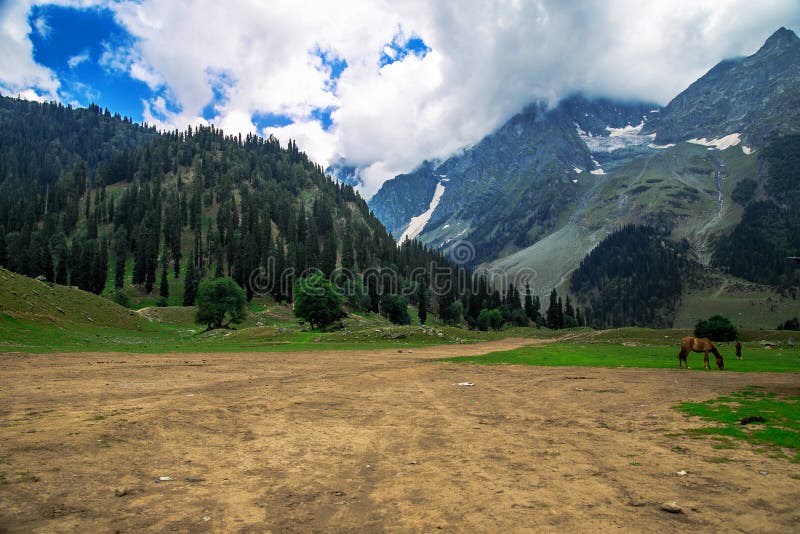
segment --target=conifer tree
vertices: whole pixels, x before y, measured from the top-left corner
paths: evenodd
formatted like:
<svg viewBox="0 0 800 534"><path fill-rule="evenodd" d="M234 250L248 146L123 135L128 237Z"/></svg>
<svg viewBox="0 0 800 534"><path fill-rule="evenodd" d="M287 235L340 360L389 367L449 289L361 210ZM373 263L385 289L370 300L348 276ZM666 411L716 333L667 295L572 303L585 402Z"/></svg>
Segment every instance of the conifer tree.
<svg viewBox="0 0 800 534"><path fill-rule="evenodd" d="M533 306L533 300L531 292L529 283L527 281L525 287L524 305L524 309L525 313L529 320L533 321L537 320L536 319Z"/></svg>
<svg viewBox="0 0 800 534"><path fill-rule="evenodd" d="M558 311L559 303L557 293L554 287L550 294L549 301L549 305L546 314L546 323L548 328L555 329L559 329L559 309Z"/></svg>
<svg viewBox="0 0 800 534"><path fill-rule="evenodd" d="M5 233L5 228L2 226L0 226L0 266L7 266L7 253Z"/></svg>
<svg viewBox="0 0 800 534"><path fill-rule="evenodd" d="M166 252L163 256L162 263L160 283L159 292L160 297L167 299L169 296L168 268L166 257Z"/></svg>
<svg viewBox="0 0 800 534"><path fill-rule="evenodd" d="M193 251L190 255L185 276L184 283L183 306L194 306L199 282L199 274L197 270L194 252Z"/></svg>
<svg viewBox="0 0 800 534"><path fill-rule="evenodd" d="M427 300L426 293L427 291L426 284L420 284L418 290L417 298L418 302L418 317L421 325L425 325L427 318Z"/></svg>

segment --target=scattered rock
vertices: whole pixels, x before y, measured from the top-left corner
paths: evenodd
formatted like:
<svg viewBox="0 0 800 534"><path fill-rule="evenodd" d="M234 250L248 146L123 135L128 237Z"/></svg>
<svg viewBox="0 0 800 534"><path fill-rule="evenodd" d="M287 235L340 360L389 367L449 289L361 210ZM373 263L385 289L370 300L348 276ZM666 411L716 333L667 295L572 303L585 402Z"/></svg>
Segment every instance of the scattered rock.
<svg viewBox="0 0 800 534"><path fill-rule="evenodd" d="M474 383L470 382L462 382L454 384L455 386L464 387L471 387L475 385Z"/></svg>
<svg viewBox="0 0 800 534"><path fill-rule="evenodd" d="M631 498L628 502L627 504L630 506L635 507L641 507L647 504L641 496L637 494L636 496Z"/></svg>
<svg viewBox="0 0 800 534"><path fill-rule="evenodd" d="M764 475L765 476L769 474L768 471L761 470L760 472L759 470L759 474L761 475Z"/></svg>
<svg viewBox="0 0 800 534"><path fill-rule="evenodd" d="M185 479L187 482L194 483L204 482L206 480L203 478L192 477L188 477Z"/></svg>
<svg viewBox="0 0 800 534"><path fill-rule="evenodd" d="M417 465L418 463L418 461L414 460L409 462L409 465Z"/></svg>
<svg viewBox="0 0 800 534"><path fill-rule="evenodd" d="M687 475L688 474L687 471L683 470L681 470L677 472L676 475L682 477Z"/></svg>
<svg viewBox="0 0 800 534"><path fill-rule="evenodd" d="M661 510L670 513L678 514L683 512L682 508L674 501L670 502L661 503L660 508Z"/></svg>
<svg viewBox="0 0 800 534"><path fill-rule="evenodd" d="M206 522L210 521L212 518L209 516L203 516L203 521Z"/></svg>
<svg viewBox="0 0 800 534"><path fill-rule="evenodd" d="M115 489L115 496L117 497L121 497L125 496L129 494L127 488L123 487L118 487L116 488Z"/></svg>
<svg viewBox="0 0 800 534"><path fill-rule="evenodd" d="M157 484L159 482L170 481L174 480L171 477L167 476L161 476L156 480Z"/></svg>

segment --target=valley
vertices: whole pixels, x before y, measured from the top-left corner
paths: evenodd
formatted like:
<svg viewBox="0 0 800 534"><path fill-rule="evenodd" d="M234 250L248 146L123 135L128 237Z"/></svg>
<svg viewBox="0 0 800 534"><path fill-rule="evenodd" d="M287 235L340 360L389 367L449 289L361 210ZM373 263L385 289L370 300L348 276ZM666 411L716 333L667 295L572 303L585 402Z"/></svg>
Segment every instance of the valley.
<svg viewBox="0 0 800 534"><path fill-rule="evenodd" d="M800 12L796 0L711 2L518 2L348 3L234 2L230 3L11 1L0 7L0 435L0 532L430 532L792 532L800 522L800 75Z"/></svg>

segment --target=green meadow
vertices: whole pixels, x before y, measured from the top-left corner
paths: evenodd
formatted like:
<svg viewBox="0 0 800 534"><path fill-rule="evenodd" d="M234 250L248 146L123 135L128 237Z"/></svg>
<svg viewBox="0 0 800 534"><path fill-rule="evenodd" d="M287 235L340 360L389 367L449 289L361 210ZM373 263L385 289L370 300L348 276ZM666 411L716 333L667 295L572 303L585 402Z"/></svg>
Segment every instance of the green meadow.
<svg viewBox="0 0 800 534"><path fill-rule="evenodd" d="M610 367L615 368L629 367L644 368L678 368L678 344L645 345L629 346L609 342L579 343L568 342L528 347L476 356L449 358L445 361L461 362L486 365L512 364L517 365ZM735 359L732 345L717 344L725 359L725 372L800 372L800 347L781 347L770 349L763 348L756 343L744 343L743 360ZM691 353L688 359L691 371L703 371L703 354ZM710 356L711 372L718 372L712 354Z"/></svg>

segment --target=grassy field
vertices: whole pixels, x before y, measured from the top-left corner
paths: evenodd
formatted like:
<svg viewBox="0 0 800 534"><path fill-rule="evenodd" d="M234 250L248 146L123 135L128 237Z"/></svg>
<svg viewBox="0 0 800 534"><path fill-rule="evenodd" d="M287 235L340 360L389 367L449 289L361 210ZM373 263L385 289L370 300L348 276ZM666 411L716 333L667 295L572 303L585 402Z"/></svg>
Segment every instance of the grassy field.
<svg viewBox="0 0 800 534"><path fill-rule="evenodd" d="M677 368L677 345L630 346L607 343L559 343L536 347L525 347L509 351L491 353L486 355L447 359L448 361L490 365L505 364L552 366L627 367L650 368ZM720 344L719 348L725 358L725 370L744 372L800 372L800 347L783 347L775 349L767 349L751 344L744 347L744 360L736 360L731 347ZM694 371L703 369L703 355L694 353L689 356L689 363ZM710 360L715 373L716 371L713 355Z"/></svg>
<svg viewBox="0 0 800 534"><path fill-rule="evenodd" d="M770 452L782 455L781 448L790 451L793 462L800 462L800 397L792 396L782 396L761 391L754 386L730 395L698 403L686 402L677 406L678 410L688 415L697 416L717 424L713 426L690 430L689 434L697 436L713 436L719 443L715 448L722 449L736 448L736 442L728 438L744 440L758 447L766 446ZM742 421L753 417L760 417L764 420L743 424Z"/></svg>
<svg viewBox="0 0 800 534"><path fill-rule="evenodd" d="M246 320L234 330L207 331L194 321L195 308L178 306L145 308L135 311L126 309L107 299L74 288L41 282L0 269L0 352L77 352L92 351L153 352L315 351L330 349L341 350L399 348L409 348L448 343L470 343L495 340L505 337L554 337L562 334L547 329L511 328L499 333L471 331L447 326L393 325L378 314L352 313L344 322L344 328L331 332L310 331L298 323L289 306L254 300L249 306Z"/></svg>
<svg viewBox="0 0 800 534"><path fill-rule="evenodd" d="M689 334L688 330L660 330L628 328L600 332L584 329L556 331L532 328L507 328L500 332L482 332L435 324L400 326L393 325L380 315L354 312L345 320L343 329L330 332L311 331L297 322L290 306L256 299L248 305L247 319L235 329L208 331L194 321L195 308L178 306L143 308L135 311L127 309L107 299L74 288L41 282L0 269L0 352L81 352L85 351L160 352L296 351L407 348L450 343L470 343L495 340L508 337L541 338L569 337L576 348L556 358L564 349L554 347L544 361L565 363L539 363L543 365L571 365L582 354L581 343L594 343L586 358L597 359L596 365L624 365L653 366L651 362L663 360L666 368L674 363L674 349L681 337ZM765 339L789 347L800 339L797 332L743 331L741 339L747 343L744 354L760 354L759 340ZM523 353L511 355L512 363L525 363L531 358L540 362L544 353ZM651 350L631 351L623 343L669 346ZM630 353L625 362L608 363L609 354ZM605 354L598 359L594 356L599 349ZM641 365L632 362L634 357L643 360ZM618 346L618 351L611 350L605 345ZM723 354L733 352L722 345ZM748 357L743 366L752 365ZM697 358L691 360L697 367Z"/></svg>

